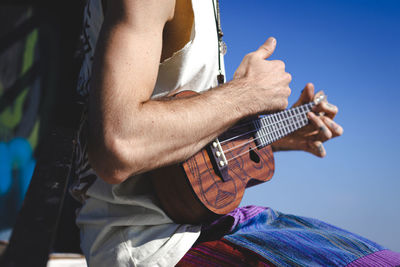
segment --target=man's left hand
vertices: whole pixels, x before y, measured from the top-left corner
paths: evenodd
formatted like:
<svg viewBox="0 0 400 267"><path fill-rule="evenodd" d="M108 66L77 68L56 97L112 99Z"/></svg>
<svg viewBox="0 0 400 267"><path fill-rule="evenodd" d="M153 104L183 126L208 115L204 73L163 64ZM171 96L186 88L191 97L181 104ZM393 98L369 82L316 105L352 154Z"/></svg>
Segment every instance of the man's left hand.
<svg viewBox="0 0 400 267"><path fill-rule="evenodd" d="M313 154L319 157L323 157L327 154L322 143L334 137L342 135L343 131L343 128L333 120L338 111L338 108L324 100L313 108L313 112L309 112L307 115L310 122L308 125L277 141L271 144L274 151L295 150L302 150ZM312 101L317 97L324 93L321 91L314 95L314 84L308 83L302 92L299 99L293 106L294 107L302 105Z"/></svg>

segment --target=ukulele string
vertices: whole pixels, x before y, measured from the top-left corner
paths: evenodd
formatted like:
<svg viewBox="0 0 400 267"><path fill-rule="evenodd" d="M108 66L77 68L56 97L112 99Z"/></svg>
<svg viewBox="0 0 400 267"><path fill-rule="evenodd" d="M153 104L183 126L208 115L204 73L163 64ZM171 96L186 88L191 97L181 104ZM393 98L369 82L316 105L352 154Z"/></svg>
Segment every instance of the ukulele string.
<svg viewBox="0 0 400 267"><path fill-rule="evenodd" d="M258 145L257 145L254 147L249 149L249 151L246 151L229 159L227 159L227 162L231 161L246 154L250 151L252 151L259 148L265 146L262 144ZM296 114L294 117L298 117L306 114L311 111L311 108L316 104L312 102L309 103L305 105L297 107L299 108L304 106L308 106L310 109L309 111L305 110L300 110L300 114ZM235 147L235 149L242 147L256 140L267 136L269 133L265 133L267 134L262 135L257 138L253 138L253 139L245 143ZM271 133L275 133L280 130L286 127L285 126L286 125L281 125L284 126L272 132ZM307 118L306 121L304 121L306 124L298 128L299 129L305 126L309 123L309 120ZM285 136L290 133L287 133L277 139L279 139ZM267 126L261 128L259 129L263 129L271 125L267 125ZM288 120L292 118L292 117L290 117L285 120ZM228 150L222 152L225 152L223 153L230 151Z"/></svg>
<svg viewBox="0 0 400 267"><path fill-rule="evenodd" d="M305 115L303 113L311 112L313 107L318 104L317 103L313 101L303 105L295 107L290 108L290 109L279 112L274 114L266 115L260 115L263 117L271 116L279 114L283 112L294 111L292 112L299 111L301 115ZM257 120L251 120L253 121L248 121L244 123L235 125L232 127L228 129L228 131L232 131L239 128L248 126L255 123L253 122ZM246 133L236 136L232 137L228 139L221 141L220 142L221 145L225 143L240 137L246 134L248 133ZM322 100L322 101L326 100L326 95L323 95ZM297 116L297 114L290 114L290 116ZM254 132L254 130L250 132L247 132L250 133ZM304 107L306 110L305 112L303 109ZM265 127L263 127L259 129L264 129ZM265 126L267 127L272 125L272 124L270 125ZM309 111L306 111L308 107ZM290 117L286 119L290 119L292 117ZM321 101L321 100L322 99L318 100Z"/></svg>
<svg viewBox="0 0 400 267"><path fill-rule="evenodd" d="M280 122L274 122L272 123L260 128L257 130L252 130L242 134L240 134L224 140L219 142L221 145L225 143L241 137L259 130L261 129L265 129L266 127L271 126ZM311 108L315 105L314 104L313 102L307 104L290 109L288 110L298 110L300 111L300 115L304 115L304 112L306 113L311 111ZM235 129L243 127L248 126L255 123L254 122L255 120L234 126L227 131L230 131L235 130ZM302 108L309 108L310 110L308 111L302 111ZM283 120L281 122L286 121L292 118L293 117L290 117ZM299 115L297 114L293 115L297 117ZM270 116L272 115L265 115L265 117ZM278 114L280 113L275 113Z"/></svg>
<svg viewBox="0 0 400 267"><path fill-rule="evenodd" d="M258 145L258 146L253 147L249 149L249 150L242 153L229 159L227 159L227 161L228 163L233 160L237 158L241 157L241 156L246 154L249 153L250 150L251 152L252 151L261 147L262 147L262 145Z"/></svg>
<svg viewBox="0 0 400 267"><path fill-rule="evenodd" d="M237 149L245 146L257 140L267 136L269 134L273 134L278 132L287 127L284 125L279 125L283 127L279 128L277 128L273 131L266 133L268 134L260 135L259 137L255 138L252 139L236 146L228 149L226 150L222 150L223 153L226 153ZM301 116L306 114L306 112L301 114L296 115L296 117L301 117ZM274 124L271 124L261 128L259 129L263 129L269 126L271 126ZM259 130L255 130L248 132L250 133L258 131ZM287 134L282 135L282 137L288 134L290 133L285 133ZM263 146L261 145L259 146L257 146L257 148L261 146ZM239 156L235 156L233 159ZM290 117L289 119L285 119L287 120L291 119ZM229 163L230 158L229 160L227 160ZM242 154L238 155L241 156ZM308 122L307 120L306 122ZM277 124L276 122L275 124ZM245 153L247 153L246 151Z"/></svg>
<svg viewBox="0 0 400 267"><path fill-rule="evenodd" d="M254 124L254 121L258 119L256 119L254 120L248 121L243 123L234 125L233 127L229 128L229 131L232 131L239 128L246 127L252 124ZM274 115L279 113L274 113L276 114L268 114L260 115L261 118ZM308 105L307 103L306 105L304 105L296 107L289 109L290 110L296 110L300 108L301 107ZM230 140L225 140L222 142L228 141ZM289 111L288 110L284 110L287 111Z"/></svg>
<svg viewBox="0 0 400 267"><path fill-rule="evenodd" d="M240 153L240 154L228 159L227 160L228 163L233 160L242 156L248 153L250 153L248 152L263 147L264 145L262 144L258 144L260 145L256 145L256 146L251 148L247 151ZM253 141L245 142L247 143L240 146L238 147L242 147L245 146L247 144L251 143L251 142L256 140L257 139L258 139L257 137L256 139L251 140ZM264 136L266 136L265 134ZM237 146L236 148L238 148Z"/></svg>
<svg viewBox="0 0 400 267"><path fill-rule="evenodd" d="M278 132L286 127L284 126L280 128L274 128L274 130L269 132L266 134L258 137L244 143L240 144L236 146L223 151L224 153L229 152L236 149L246 145L254 141L264 137L268 135L267 134L272 134ZM274 126L280 122L278 122L276 123L270 124L264 127L250 131L247 132L238 136L230 138L231 140L236 139L242 136L256 132L262 129L264 129L268 127L269 126ZM223 140L225 141L229 141L229 139L227 140ZM282 125L277 125L280 126ZM221 146L223 145L222 143ZM300 116L299 114L298 116Z"/></svg>
<svg viewBox="0 0 400 267"><path fill-rule="evenodd" d="M285 119L280 121L269 124L258 129L255 129L239 135L230 138L222 141L220 142L221 146L227 142L232 140L237 139L245 135L264 129L268 128L267 127L275 126L277 125L282 127L280 128L274 128L274 131L271 131L264 135L262 135L258 137L244 143L228 149L227 150L223 150L224 153L231 151L246 145L254 141L262 138L267 136L269 134L273 134L287 127L289 125L284 125L284 122L286 122L295 118L297 119L300 118L310 112L306 110L299 113L294 116ZM309 104L310 107L313 106Z"/></svg>

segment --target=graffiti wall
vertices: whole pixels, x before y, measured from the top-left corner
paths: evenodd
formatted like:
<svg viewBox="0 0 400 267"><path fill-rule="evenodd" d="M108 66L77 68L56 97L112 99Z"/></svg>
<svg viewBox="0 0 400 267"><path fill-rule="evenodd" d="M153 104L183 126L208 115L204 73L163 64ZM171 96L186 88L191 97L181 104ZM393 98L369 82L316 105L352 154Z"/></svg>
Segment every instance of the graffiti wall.
<svg viewBox="0 0 400 267"><path fill-rule="evenodd" d="M32 75L38 56L38 30L33 27L29 29L19 27L26 27L26 22L32 19L32 10L28 8L9 8L1 8L0 15L0 35L2 47L0 58L0 215L0 229L6 229L12 226L29 184L35 165L35 160L32 153L37 146L40 123L39 109L41 97L41 78L37 75ZM19 29L24 32L17 34Z"/></svg>
<svg viewBox="0 0 400 267"><path fill-rule="evenodd" d="M37 149L46 133L49 122L53 119L56 107L62 110L63 104L67 105L72 91L74 91L77 69L76 62L72 60L77 47L79 34L80 20L75 16L81 12L77 7L81 6L84 1L72 1L65 4L37 8L32 5L0 5L0 240L7 239L17 216L30 182L35 167L37 155Z"/></svg>

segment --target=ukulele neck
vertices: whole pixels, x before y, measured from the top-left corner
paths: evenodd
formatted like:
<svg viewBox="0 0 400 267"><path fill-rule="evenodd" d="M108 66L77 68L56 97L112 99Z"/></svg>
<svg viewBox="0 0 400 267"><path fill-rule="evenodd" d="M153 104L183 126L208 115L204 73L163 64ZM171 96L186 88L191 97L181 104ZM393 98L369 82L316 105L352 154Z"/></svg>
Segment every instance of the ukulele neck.
<svg viewBox="0 0 400 267"><path fill-rule="evenodd" d="M311 111L315 104L314 102L310 102L310 103L286 110L276 113L268 115L264 115L253 121L253 124L256 130L255 136L255 140L258 147L264 147L282 138L307 125L308 121L307 113Z"/></svg>

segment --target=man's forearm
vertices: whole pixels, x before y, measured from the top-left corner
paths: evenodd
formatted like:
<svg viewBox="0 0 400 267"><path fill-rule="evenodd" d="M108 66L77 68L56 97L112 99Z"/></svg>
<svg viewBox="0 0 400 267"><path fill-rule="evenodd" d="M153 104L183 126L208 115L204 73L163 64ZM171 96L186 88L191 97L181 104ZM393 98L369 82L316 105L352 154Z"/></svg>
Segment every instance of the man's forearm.
<svg viewBox="0 0 400 267"><path fill-rule="evenodd" d="M102 131L95 125L90 125L89 145L91 150L90 157L101 177L109 182L118 183L130 176L157 168L166 165L182 161L195 153L239 120L244 117L252 114L252 109L243 105L250 102L249 96L241 93L243 89L238 79L217 88L213 89L202 94L187 98L177 98L170 100L150 100L143 103L138 106L132 105L131 108L126 108L123 116L118 116L113 119L119 122L113 127ZM108 144L103 142L108 139Z"/></svg>

